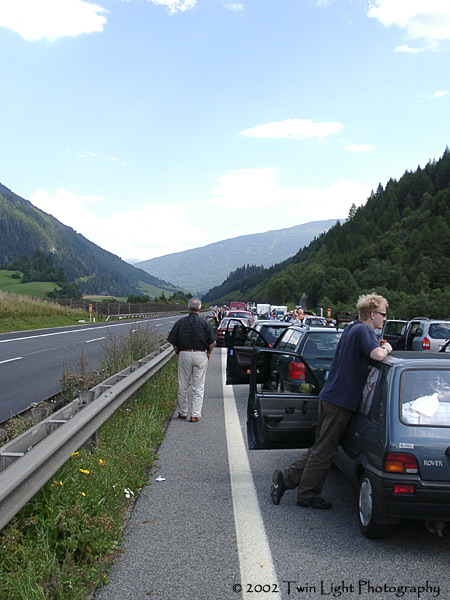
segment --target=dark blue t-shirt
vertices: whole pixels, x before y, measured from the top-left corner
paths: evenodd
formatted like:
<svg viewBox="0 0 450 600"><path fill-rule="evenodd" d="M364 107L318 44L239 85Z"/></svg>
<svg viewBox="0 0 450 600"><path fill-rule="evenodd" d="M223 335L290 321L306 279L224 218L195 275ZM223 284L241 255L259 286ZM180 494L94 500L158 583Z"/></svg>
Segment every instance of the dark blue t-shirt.
<svg viewBox="0 0 450 600"><path fill-rule="evenodd" d="M319 395L320 399L352 411L356 411L360 401L362 391L366 380L371 351L379 346L379 341L374 331L370 326L356 319L345 328L340 339L330 368L330 372L327 380Z"/></svg>

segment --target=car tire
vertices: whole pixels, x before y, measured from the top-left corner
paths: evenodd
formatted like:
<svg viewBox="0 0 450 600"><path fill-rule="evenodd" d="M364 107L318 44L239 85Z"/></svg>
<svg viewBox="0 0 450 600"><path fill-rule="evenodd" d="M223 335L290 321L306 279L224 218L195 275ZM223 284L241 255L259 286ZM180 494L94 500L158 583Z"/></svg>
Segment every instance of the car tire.
<svg viewBox="0 0 450 600"><path fill-rule="evenodd" d="M390 527L389 525L379 523L376 521L374 503L374 496L372 484L366 473L363 473L358 485L358 517L360 529L364 536L370 539L378 539L386 537L389 533Z"/></svg>

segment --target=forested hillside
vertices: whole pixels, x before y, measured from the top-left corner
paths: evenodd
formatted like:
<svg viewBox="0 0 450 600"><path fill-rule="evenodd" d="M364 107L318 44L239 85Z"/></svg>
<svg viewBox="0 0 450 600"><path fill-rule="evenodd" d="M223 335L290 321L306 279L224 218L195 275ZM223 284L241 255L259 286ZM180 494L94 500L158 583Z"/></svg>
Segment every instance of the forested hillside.
<svg viewBox="0 0 450 600"><path fill-rule="evenodd" d="M372 193L364 207L353 207L346 222L335 226L296 254L293 258L270 269L260 269L245 279L241 279L238 273L231 274L227 281L207 294L203 299L218 303L232 299L279 304L297 303L304 292L308 297L308 308L329 307L335 310L353 309L359 294L375 291L384 295L390 302L390 316L409 318L419 315L434 317L450 317L450 152L447 148L439 161L432 160L423 168L419 167L414 172L406 171L399 181L392 179Z"/></svg>
<svg viewBox="0 0 450 600"><path fill-rule="evenodd" d="M33 206L30 202L18 196L0 183L0 265L10 264L25 255L30 258L38 251L51 254L56 269L63 268L68 281L77 283L80 292L87 294L98 294L106 291L109 295L126 296L133 293L148 293L150 288L155 288L158 294L164 291L171 293L176 291L176 287L141 270L130 265L86 239L71 228L66 226L50 215Z"/></svg>

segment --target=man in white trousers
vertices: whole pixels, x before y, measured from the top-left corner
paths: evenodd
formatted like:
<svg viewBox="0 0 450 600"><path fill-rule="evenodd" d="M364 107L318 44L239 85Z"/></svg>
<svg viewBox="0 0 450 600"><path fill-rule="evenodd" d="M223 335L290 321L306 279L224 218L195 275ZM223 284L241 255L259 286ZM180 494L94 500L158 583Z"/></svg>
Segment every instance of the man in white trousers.
<svg viewBox="0 0 450 600"><path fill-rule="evenodd" d="M177 400L178 418L186 420L190 411L190 423L200 422L204 393L204 387L208 362L215 343L215 333L213 328L205 319L200 317L201 301L196 298L190 298L188 305L189 314L176 322L168 336L167 341L173 345L175 352L179 356L178 369L178 391ZM191 384L192 392L191 406L189 407L188 389Z"/></svg>

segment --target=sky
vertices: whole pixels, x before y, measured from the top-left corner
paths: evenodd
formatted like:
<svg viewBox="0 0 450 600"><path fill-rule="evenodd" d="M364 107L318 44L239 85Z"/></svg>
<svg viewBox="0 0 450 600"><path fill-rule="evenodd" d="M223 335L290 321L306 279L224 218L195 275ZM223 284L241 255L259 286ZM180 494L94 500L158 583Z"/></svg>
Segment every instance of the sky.
<svg viewBox="0 0 450 600"><path fill-rule="evenodd" d="M239 236L275 230L324 219L346 219L352 204L364 205L372 190L442 155L450 141L450 0L201 0L0 0L0 183L103 248L125 259L145 260Z"/></svg>

